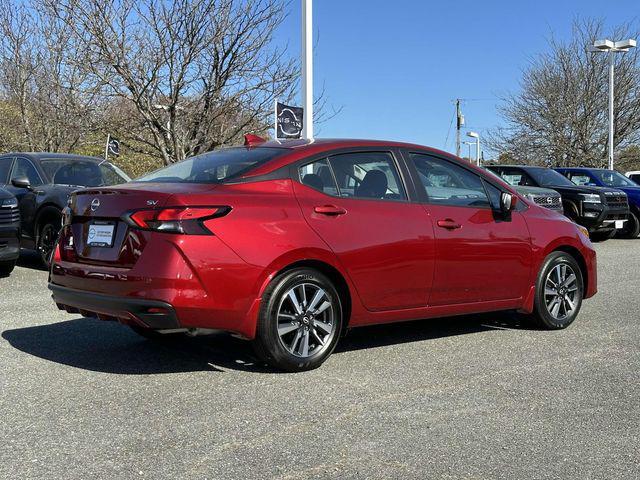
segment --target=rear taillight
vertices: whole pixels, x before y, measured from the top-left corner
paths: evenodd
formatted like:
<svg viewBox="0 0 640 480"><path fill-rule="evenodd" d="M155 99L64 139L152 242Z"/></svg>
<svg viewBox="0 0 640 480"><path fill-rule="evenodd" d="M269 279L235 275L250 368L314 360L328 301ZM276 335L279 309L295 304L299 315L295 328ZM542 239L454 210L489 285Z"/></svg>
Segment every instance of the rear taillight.
<svg viewBox="0 0 640 480"><path fill-rule="evenodd" d="M132 226L143 229L169 233L189 234L200 235L210 235L213 233L205 227L204 221L226 215L232 209L227 206L216 206L214 207L175 207L159 209L152 209L136 210L125 215L124 220Z"/></svg>

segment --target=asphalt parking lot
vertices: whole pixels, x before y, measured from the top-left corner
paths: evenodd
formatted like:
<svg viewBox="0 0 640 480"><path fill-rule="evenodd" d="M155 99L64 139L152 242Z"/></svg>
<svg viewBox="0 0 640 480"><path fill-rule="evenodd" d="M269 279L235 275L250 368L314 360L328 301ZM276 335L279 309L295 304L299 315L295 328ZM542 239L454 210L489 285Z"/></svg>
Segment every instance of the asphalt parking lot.
<svg viewBox="0 0 640 480"><path fill-rule="evenodd" d="M255 362L248 344L227 336L191 338L161 345L148 342L118 324L85 319L57 311L46 290L46 272L36 269L28 256L10 278L0 279L0 478L239 478L305 479L310 478L581 478L640 478L640 241L613 240L597 245L600 293L585 303L579 319L566 331L548 332L524 327L514 315L500 314L433 320L355 330L343 340L337 352L319 370L298 374L278 374Z"/></svg>

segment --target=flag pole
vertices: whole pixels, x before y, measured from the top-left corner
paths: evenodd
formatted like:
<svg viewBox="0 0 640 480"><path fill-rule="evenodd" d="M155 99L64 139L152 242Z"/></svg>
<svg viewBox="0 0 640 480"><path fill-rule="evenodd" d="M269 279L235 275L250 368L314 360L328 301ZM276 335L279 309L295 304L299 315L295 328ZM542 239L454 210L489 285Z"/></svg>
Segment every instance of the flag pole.
<svg viewBox="0 0 640 480"><path fill-rule="evenodd" d="M110 140L110 134L108 134L105 149L105 161L108 161L108 152Z"/></svg>

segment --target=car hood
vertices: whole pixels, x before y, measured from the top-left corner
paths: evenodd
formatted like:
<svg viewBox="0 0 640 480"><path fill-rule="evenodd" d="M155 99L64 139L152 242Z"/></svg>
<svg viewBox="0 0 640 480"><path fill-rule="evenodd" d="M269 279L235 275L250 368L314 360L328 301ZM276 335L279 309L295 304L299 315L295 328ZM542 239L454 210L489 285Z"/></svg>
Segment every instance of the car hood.
<svg viewBox="0 0 640 480"><path fill-rule="evenodd" d="M548 188L537 187L527 186L513 186L512 188L517 192L523 195L532 194L536 195L557 196L558 192L552 189Z"/></svg>
<svg viewBox="0 0 640 480"><path fill-rule="evenodd" d="M8 199L9 198L13 198L14 196L12 193L4 189L0 188L0 200Z"/></svg>
<svg viewBox="0 0 640 480"><path fill-rule="evenodd" d="M561 186L552 186L546 187L557 191L561 193L565 192L569 193L570 192L578 194L583 193L600 194L610 192L617 193L618 195L622 191L619 189L605 187L587 186L584 185L580 186L577 185L573 186L567 186L563 185Z"/></svg>

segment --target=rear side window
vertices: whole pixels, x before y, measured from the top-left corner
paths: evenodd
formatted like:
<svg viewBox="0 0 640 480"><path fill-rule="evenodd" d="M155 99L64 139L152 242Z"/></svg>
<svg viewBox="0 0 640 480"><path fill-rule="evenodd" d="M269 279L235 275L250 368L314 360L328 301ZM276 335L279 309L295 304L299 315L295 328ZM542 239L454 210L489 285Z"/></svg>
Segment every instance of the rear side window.
<svg viewBox="0 0 640 480"><path fill-rule="evenodd" d="M585 185L594 184L593 179L590 178L590 176L584 174L580 174L570 173L569 176L570 180L577 185Z"/></svg>
<svg viewBox="0 0 640 480"><path fill-rule="evenodd" d="M13 158L0 158L0 185L7 184L10 171L13 160Z"/></svg>
<svg viewBox="0 0 640 480"><path fill-rule="evenodd" d="M406 200L406 194L400 180L400 176L395 164L393 156L388 152L359 152L334 155L329 158L329 162L337 182L338 194L343 197L348 197L385 200Z"/></svg>
<svg viewBox="0 0 640 480"><path fill-rule="evenodd" d="M410 156L418 173L419 180L423 186L428 197L429 203L456 206L485 208L490 206L490 202L484 188L482 179L477 175L452 162L422 154L412 154Z"/></svg>
<svg viewBox="0 0 640 480"><path fill-rule="evenodd" d="M406 200L406 194L392 155L387 152L359 152L334 155L328 158L300 167L299 172L300 181L306 185L329 195L365 199L392 200Z"/></svg>
<svg viewBox="0 0 640 480"><path fill-rule="evenodd" d="M633 181L638 184L640 184L640 174L631 174L629 178Z"/></svg>
<svg viewBox="0 0 640 480"><path fill-rule="evenodd" d="M258 148L236 147L217 150L193 157L172 165L168 166L135 180L137 182L184 183L222 183L244 175L259 166L287 152L287 149L279 148L260 147Z"/></svg>
<svg viewBox="0 0 640 480"><path fill-rule="evenodd" d="M329 195L338 196L338 190L334 178L327 160L323 159L316 162L300 167L299 172L300 180L303 184Z"/></svg>
<svg viewBox="0 0 640 480"><path fill-rule="evenodd" d="M518 169L507 168L503 168L500 173L500 176L509 184L513 186L536 186L536 183L531 179L527 173L522 170Z"/></svg>

